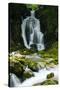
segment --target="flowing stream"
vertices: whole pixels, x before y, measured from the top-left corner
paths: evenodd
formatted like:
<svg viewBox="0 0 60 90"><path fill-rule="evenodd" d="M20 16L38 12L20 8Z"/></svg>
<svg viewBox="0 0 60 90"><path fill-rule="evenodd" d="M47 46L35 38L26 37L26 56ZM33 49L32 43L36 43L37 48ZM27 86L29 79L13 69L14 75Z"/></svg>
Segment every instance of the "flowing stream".
<svg viewBox="0 0 60 90"><path fill-rule="evenodd" d="M56 68L51 68L48 70L45 68L38 71L40 72L32 72L34 73L34 77L32 77L28 79L27 79L21 83L20 80L21 79L17 79L19 78L14 75L16 74L10 74L12 75L11 78L10 78L13 83L13 86L16 87L29 86L31 86L35 84L43 82L45 79L46 81L46 78L47 74L54 73L54 79L57 80L58 80L58 66L54 67Z"/></svg>
<svg viewBox="0 0 60 90"><path fill-rule="evenodd" d="M20 85L20 80L19 79L15 74L11 73L10 74L10 87L18 87L16 86Z"/></svg>

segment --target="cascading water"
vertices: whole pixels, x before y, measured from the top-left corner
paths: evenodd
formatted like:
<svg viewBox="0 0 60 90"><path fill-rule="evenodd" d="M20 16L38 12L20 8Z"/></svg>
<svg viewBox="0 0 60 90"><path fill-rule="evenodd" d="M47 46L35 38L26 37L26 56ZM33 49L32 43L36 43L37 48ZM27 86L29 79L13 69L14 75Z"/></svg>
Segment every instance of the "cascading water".
<svg viewBox="0 0 60 90"><path fill-rule="evenodd" d="M43 34L41 31L40 27L40 23L38 19L35 18L35 11L31 11L31 16L30 16L23 20L21 27L22 31L22 36L24 43L25 47L29 49L30 49L32 45L35 45L38 51L43 50L45 49L44 45Z"/></svg>
<svg viewBox="0 0 60 90"><path fill-rule="evenodd" d="M54 67L56 68L51 68L48 70L46 70L46 68L39 70L39 72L32 72L34 73L34 77L32 77L28 79L27 79L21 83L17 76L15 74L11 74L10 81L10 86L13 87L18 87L27 86L31 86L35 84L40 83L46 80L47 73L48 74L49 74L53 72L54 74L54 79L57 80L58 80L58 66ZM28 69L28 68L27 67L27 69Z"/></svg>
<svg viewBox="0 0 60 90"><path fill-rule="evenodd" d="M10 74L10 87L17 87L17 86L21 84L19 83L21 83L19 79L15 74L11 73Z"/></svg>

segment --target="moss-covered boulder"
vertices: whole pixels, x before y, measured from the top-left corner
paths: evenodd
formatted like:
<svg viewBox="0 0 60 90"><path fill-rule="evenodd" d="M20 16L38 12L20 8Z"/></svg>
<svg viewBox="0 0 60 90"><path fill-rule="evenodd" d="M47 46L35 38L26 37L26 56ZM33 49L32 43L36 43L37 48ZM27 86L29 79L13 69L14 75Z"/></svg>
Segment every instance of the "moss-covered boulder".
<svg viewBox="0 0 60 90"><path fill-rule="evenodd" d="M32 71L36 71L37 72L39 70L38 63L37 63L33 61L31 61L28 65L28 66Z"/></svg>
<svg viewBox="0 0 60 90"><path fill-rule="evenodd" d="M58 84L58 81L56 80L47 80L43 82L42 81L41 85L54 85Z"/></svg>
<svg viewBox="0 0 60 90"><path fill-rule="evenodd" d="M24 71L23 76L23 80L27 79L35 75L33 73L30 69L30 71L26 71L28 72Z"/></svg>
<svg viewBox="0 0 60 90"><path fill-rule="evenodd" d="M55 85L59 83L57 82L59 81L50 79L48 80L43 81L40 85Z"/></svg>
<svg viewBox="0 0 60 90"><path fill-rule="evenodd" d="M10 62L10 73L14 73L15 74L19 77L20 77L24 70L24 66L20 63L17 61L13 62Z"/></svg>
<svg viewBox="0 0 60 90"><path fill-rule="evenodd" d="M57 85L58 83L58 81L53 79L48 79L40 83L34 84L33 86L45 85Z"/></svg>
<svg viewBox="0 0 60 90"><path fill-rule="evenodd" d="M54 77L54 73L51 73L47 75L47 79L50 79Z"/></svg>
<svg viewBox="0 0 60 90"><path fill-rule="evenodd" d="M33 76L32 71L38 71L39 69L38 63L29 59L17 57L15 56L10 56L9 59L9 67L10 71L9 69L10 73L12 73L16 74L19 78L20 76L24 77L24 79L28 78L32 76ZM25 70L28 65L29 70L30 69L32 70L28 72L25 72Z"/></svg>

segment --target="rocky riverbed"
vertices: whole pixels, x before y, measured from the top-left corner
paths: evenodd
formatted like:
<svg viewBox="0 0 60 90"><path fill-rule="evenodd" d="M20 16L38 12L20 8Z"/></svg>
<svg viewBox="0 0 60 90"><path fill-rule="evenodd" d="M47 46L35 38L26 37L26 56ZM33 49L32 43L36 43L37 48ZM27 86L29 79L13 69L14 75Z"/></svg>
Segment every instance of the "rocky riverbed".
<svg viewBox="0 0 60 90"><path fill-rule="evenodd" d="M58 82L58 63L57 65L56 60L53 60L55 59L50 57L44 58L40 55L36 53L28 55L23 55L16 51L17 52L13 52L9 54L9 67L10 71L9 75L10 79L10 86L12 86L11 82L13 82L13 88L15 86L28 86L37 85L41 85L41 83L45 81L49 84L51 82L53 84L58 84L56 83L57 81ZM47 75L51 73L55 74L54 75L54 78L52 79L53 81L51 81L51 77L50 79L47 79ZM15 78L16 76L16 80L14 80ZM17 83L14 84L15 81ZM56 79L56 81L55 83L54 79L55 81ZM19 80L20 83L18 83Z"/></svg>

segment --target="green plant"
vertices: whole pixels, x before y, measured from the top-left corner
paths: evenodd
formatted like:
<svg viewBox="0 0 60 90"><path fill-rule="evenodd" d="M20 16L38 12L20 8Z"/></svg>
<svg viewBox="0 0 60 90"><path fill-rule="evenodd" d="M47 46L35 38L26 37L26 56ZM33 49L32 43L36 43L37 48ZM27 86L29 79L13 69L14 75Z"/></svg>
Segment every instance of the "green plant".
<svg viewBox="0 0 60 90"><path fill-rule="evenodd" d="M34 4L28 4L26 5L28 9L37 10L38 9L38 5Z"/></svg>

